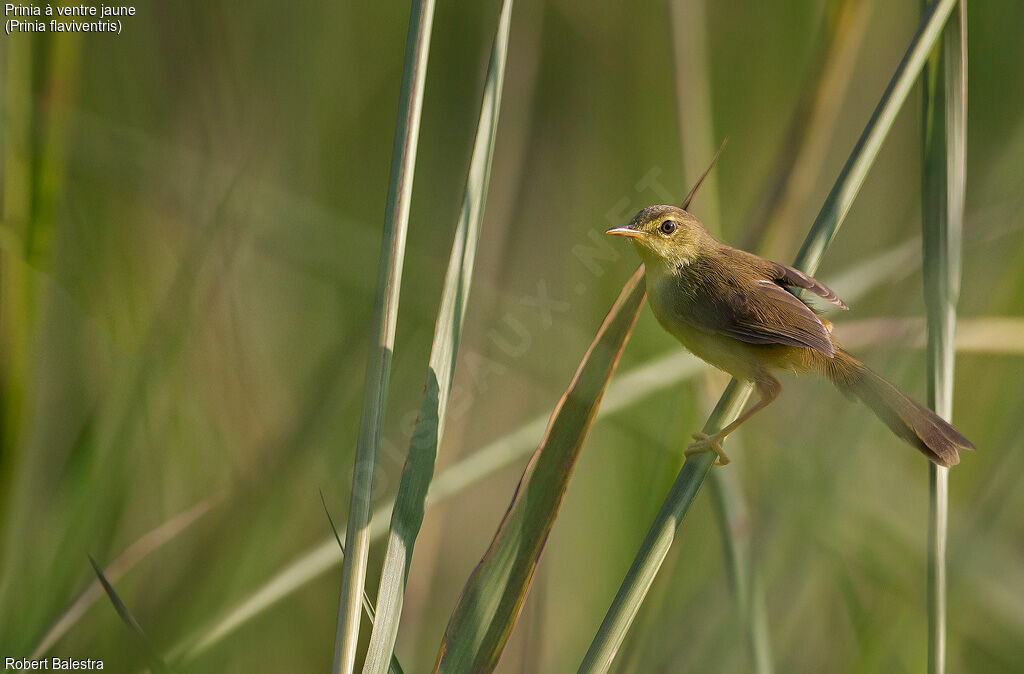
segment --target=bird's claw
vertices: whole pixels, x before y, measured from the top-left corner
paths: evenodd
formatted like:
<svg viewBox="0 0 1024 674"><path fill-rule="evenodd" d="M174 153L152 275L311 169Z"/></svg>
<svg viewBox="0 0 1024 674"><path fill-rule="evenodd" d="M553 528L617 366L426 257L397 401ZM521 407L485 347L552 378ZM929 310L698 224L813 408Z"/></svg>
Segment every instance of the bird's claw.
<svg viewBox="0 0 1024 674"><path fill-rule="evenodd" d="M725 454L722 448L722 441L721 437L698 432L691 436L697 441L690 444L684 452L684 456L688 457L694 454L710 451L716 452L717 458L713 465L722 466L727 465L730 461L729 457Z"/></svg>

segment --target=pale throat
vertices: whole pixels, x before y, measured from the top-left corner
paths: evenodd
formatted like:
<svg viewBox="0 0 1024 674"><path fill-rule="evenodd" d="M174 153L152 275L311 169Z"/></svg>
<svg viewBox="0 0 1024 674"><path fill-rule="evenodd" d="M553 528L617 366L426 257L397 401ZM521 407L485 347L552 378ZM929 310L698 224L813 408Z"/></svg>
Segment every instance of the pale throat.
<svg viewBox="0 0 1024 674"><path fill-rule="evenodd" d="M654 279L660 279L678 276L685 267L693 260L683 255L671 255L666 256L658 253L642 243L635 241L634 247L644 263L648 276Z"/></svg>

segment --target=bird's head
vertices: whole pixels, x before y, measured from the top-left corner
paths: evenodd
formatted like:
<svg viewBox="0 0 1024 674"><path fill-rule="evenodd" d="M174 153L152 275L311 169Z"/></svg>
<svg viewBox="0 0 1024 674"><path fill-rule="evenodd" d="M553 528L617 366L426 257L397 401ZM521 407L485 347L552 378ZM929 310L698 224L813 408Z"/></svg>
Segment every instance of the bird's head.
<svg viewBox="0 0 1024 674"><path fill-rule="evenodd" d="M606 233L610 235L623 236L631 238L637 251L649 268L662 266L670 270L677 270L689 264L701 250L701 246L710 238L697 218L681 208L669 205L658 205L648 207L638 212L628 225L611 228Z"/></svg>

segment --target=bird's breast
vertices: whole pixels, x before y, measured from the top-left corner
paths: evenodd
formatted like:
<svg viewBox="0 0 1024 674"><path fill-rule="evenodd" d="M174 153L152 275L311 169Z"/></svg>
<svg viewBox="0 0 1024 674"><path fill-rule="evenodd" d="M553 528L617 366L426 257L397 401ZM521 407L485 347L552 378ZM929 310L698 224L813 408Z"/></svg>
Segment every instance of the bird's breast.
<svg viewBox="0 0 1024 674"><path fill-rule="evenodd" d="M761 345L749 344L720 333L706 327L701 327L702 321L693 313L699 311L698 298L679 286L687 280L676 277L661 278L657 275L649 275L647 282L649 304L659 323L689 351L702 360L740 379L747 380L755 379L768 365L762 362L772 349Z"/></svg>

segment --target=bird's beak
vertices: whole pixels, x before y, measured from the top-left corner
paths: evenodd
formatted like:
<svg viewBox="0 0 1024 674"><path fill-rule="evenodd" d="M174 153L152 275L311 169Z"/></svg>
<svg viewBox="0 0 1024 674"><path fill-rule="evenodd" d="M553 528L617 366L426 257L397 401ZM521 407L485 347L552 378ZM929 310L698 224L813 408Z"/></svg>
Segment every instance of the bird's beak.
<svg viewBox="0 0 1024 674"><path fill-rule="evenodd" d="M631 238L640 238L643 233L628 226L620 226L609 229L604 233L609 235L630 237Z"/></svg>

